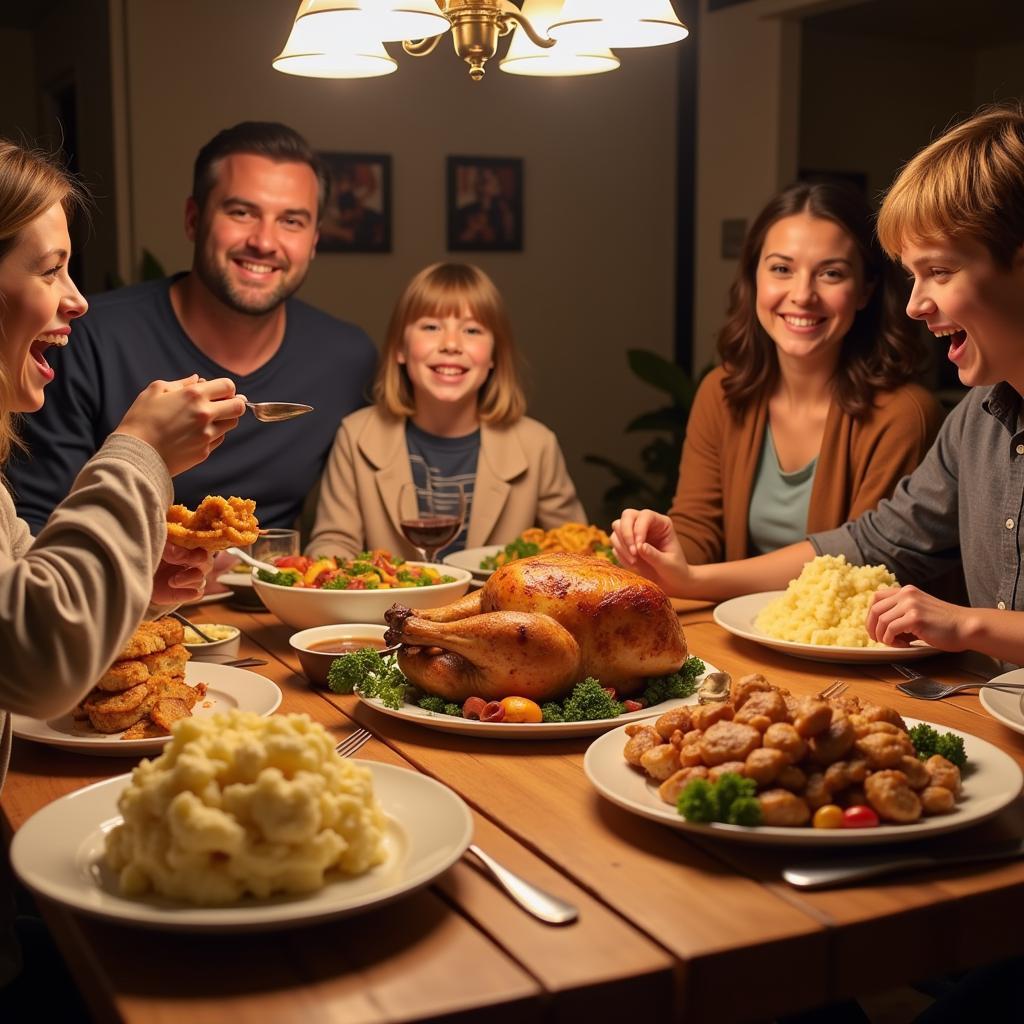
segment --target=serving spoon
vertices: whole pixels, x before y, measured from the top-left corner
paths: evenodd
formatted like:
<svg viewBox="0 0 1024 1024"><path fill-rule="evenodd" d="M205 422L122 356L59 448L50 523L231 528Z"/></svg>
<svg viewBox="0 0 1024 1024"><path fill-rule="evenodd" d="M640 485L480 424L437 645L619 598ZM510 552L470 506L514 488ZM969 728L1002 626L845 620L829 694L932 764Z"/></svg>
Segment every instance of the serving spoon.
<svg viewBox="0 0 1024 1024"><path fill-rule="evenodd" d="M276 402L260 402L256 403L246 402L246 406L258 420L265 422L278 422L294 418L313 411L313 407L308 404Z"/></svg>
<svg viewBox="0 0 1024 1024"><path fill-rule="evenodd" d="M238 558L242 561L257 569L276 574L280 571L278 567L270 563L259 560L237 547L231 547L226 549L228 553Z"/></svg>

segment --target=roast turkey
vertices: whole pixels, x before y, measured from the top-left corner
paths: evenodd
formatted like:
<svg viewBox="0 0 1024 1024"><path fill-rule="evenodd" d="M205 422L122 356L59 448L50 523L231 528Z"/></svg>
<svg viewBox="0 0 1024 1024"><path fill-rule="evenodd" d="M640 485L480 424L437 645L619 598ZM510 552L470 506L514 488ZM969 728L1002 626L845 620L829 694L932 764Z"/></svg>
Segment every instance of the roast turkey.
<svg viewBox="0 0 1024 1024"><path fill-rule="evenodd" d="M591 675L623 696L641 689L645 679L677 672L687 658L687 647L680 624L664 592L649 581L603 559L552 552L509 563L495 571L481 589L449 605L416 612L397 604L387 612L387 644L400 643L399 666L408 679L422 689L460 704L474 694L490 701L517 694L539 702L560 698L581 680Z"/></svg>

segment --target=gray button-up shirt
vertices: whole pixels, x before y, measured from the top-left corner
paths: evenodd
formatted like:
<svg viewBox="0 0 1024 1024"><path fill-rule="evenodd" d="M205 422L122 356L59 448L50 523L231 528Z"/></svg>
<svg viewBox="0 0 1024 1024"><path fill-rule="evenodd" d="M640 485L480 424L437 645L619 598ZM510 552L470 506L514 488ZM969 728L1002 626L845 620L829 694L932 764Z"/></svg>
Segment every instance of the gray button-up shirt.
<svg viewBox="0 0 1024 1024"><path fill-rule="evenodd" d="M855 564L885 563L901 582L926 586L961 560L971 606L1024 610L1024 589L1021 578L1021 519L1024 514L1024 429L1020 428L1021 396L1005 382L989 387L972 389L946 419L936 440L917 470L899 483L892 498L840 528L809 537L818 554L843 554Z"/></svg>

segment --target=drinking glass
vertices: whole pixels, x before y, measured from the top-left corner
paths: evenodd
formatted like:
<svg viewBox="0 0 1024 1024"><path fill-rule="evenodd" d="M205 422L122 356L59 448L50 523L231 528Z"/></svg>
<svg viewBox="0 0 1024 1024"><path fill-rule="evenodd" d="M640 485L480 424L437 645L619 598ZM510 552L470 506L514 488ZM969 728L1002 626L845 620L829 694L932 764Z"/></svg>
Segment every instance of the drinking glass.
<svg viewBox="0 0 1024 1024"><path fill-rule="evenodd" d="M255 558L270 563L275 563L275 559L286 556L294 556L300 554L300 541L299 532L293 529L271 528L265 530L261 530L257 538L248 549L249 553Z"/></svg>
<svg viewBox="0 0 1024 1024"><path fill-rule="evenodd" d="M438 552L446 546L458 535L464 521L466 501L465 492L461 485L437 488L421 488L412 483L402 485L399 498L399 516L401 529L407 540L419 551L424 562L433 562Z"/></svg>

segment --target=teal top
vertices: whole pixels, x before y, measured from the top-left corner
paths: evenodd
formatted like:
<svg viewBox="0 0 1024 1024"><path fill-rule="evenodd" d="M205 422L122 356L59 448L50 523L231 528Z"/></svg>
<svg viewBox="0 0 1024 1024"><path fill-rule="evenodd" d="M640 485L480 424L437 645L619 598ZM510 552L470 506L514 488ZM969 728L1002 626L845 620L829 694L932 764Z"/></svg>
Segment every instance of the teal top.
<svg viewBox="0 0 1024 1024"><path fill-rule="evenodd" d="M751 554L765 554L792 543L805 539L809 503L816 469L817 457L798 470L788 473L781 470L768 424L764 433L764 441L752 490L748 518L748 531Z"/></svg>

